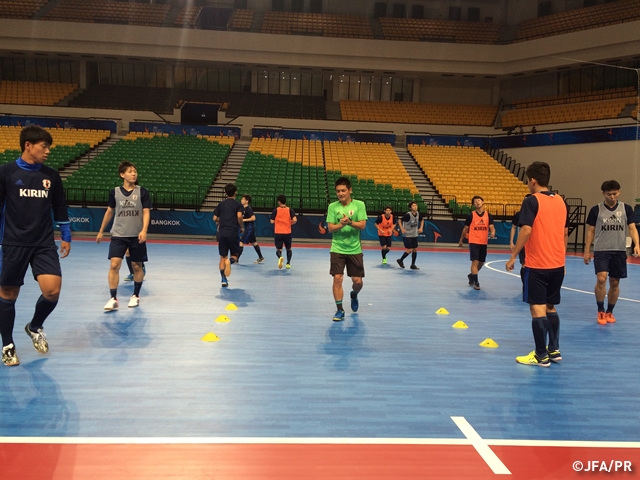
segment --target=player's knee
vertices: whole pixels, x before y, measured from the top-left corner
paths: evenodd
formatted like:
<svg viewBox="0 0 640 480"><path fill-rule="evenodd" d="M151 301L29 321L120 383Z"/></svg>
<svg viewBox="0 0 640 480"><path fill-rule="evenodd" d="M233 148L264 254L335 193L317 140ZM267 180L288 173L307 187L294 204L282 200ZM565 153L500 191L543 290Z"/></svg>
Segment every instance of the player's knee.
<svg viewBox="0 0 640 480"><path fill-rule="evenodd" d="M620 279L612 278L610 276L609 280L609 284L611 288L617 288L619 287Z"/></svg>

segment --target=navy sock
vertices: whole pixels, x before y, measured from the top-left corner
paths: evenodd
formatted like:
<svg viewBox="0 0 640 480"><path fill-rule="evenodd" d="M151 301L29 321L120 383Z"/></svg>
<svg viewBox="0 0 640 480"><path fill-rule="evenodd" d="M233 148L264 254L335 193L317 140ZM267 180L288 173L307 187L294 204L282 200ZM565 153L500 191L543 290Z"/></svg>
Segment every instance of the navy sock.
<svg viewBox="0 0 640 480"><path fill-rule="evenodd" d="M384 249L381 250L382 258L385 259L387 254L388 250Z"/></svg>
<svg viewBox="0 0 640 480"><path fill-rule="evenodd" d="M237 261L237 259L233 257L230 257L229 262L230 260L230 264L235 264Z"/></svg>
<svg viewBox="0 0 640 480"><path fill-rule="evenodd" d="M143 282L135 282L134 280L134 290L133 295L138 296L139 296L141 288Z"/></svg>
<svg viewBox="0 0 640 480"><path fill-rule="evenodd" d="M30 323L30 330L35 333L40 328L42 328L43 324L46 319L55 308L58 302L52 302L48 300L42 295L38 299L36 303L34 315Z"/></svg>
<svg viewBox="0 0 640 480"><path fill-rule="evenodd" d="M340 301L336 301L336 304L338 311L342 311L343 310L342 301L341 299Z"/></svg>
<svg viewBox="0 0 640 480"><path fill-rule="evenodd" d="M597 304L598 312L605 312L604 301L601 302L597 301Z"/></svg>
<svg viewBox="0 0 640 480"><path fill-rule="evenodd" d="M281 256L281 252L280 250L276 250L276 254L279 259Z"/></svg>
<svg viewBox="0 0 640 480"><path fill-rule="evenodd" d="M244 247L240 247L240 251L238 255L238 261L241 256L244 250ZM236 263L234 262L232 261L232 263Z"/></svg>
<svg viewBox="0 0 640 480"><path fill-rule="evenodd" d="M292 256L292 250L290 249L288 250L287 251L287 262L285 263L289 264L290 264L290 263Z"/></svg>
<svg viewBox="0 0 640 480"><path fill-rule="evenodd" d="M225 277L224 269L221 269L220 272L222 278L226 278Z"/></svg>
<svg viewBox="0 0 640 480"><path fill-rule="evenodd" d="M257 253L259 258L263 258L260 247L259 245L254 245L254 248L256 252Z"/></svg>
<svg viewBox="0 0 640 480"><path fill-rule="evenodd" d="M549 325L549 346L548 344L549 351L559 350L559 331L560 323L559 316L557 312L553 313L547 313L547 317Z"/></svg>
<svg viewBox="0 0 640 480"><path fill-rule="evenodd" d="M415 262L417 258L417 252L412 252L411 257L412 255L412 265L415 265Z"/></svg>
<svg viewBox="0 0 640 480"><path fill-rule="evenodd" d="M12 334L15 322L15 300L8 300L0 297L0 331L3 347L13 343L13 339Z"/></svg>
<svg viewBox="0 0 640 480"><path fill-rule="evenodd" d="M110 294L112 298L117 299L117 288L115 289L110 289Z"/></svg>
<svg viewBox="0 0 640 480"><path fill-rule="evenodd" d="M615 302L614 304L609 303L607 307L606 313L612 313L615 306Z"/></svg>
<svg viewBox="0 0 640 480"><path fill-rule="evenodd" d="M404 261L404 259L410 254L406 252L405 252L402 256L400 260L403 261Z"/></svg>
<svg viewBox="0 0 640 480"><path fill-rule="evenodd" d="M540 359L547 355L547 346L546 341L548 324L548 320L546 316L542 317L532 318L532 328L535 345L536 354Z"/></svg>

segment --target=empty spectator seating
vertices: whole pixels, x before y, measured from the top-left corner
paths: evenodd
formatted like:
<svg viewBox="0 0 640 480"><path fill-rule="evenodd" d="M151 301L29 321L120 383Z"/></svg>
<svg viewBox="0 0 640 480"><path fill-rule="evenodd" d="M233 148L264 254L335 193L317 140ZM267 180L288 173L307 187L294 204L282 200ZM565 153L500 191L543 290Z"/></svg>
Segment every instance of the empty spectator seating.
<svg viewBox="0 0 640 480"><path fill-rule="evenodd" d="M78 158L97 145L110 137L110 131L55 128L47 128L53 138L54 142L47 160L47 164L55 169L60 169L68 165L74 160ZM5 163L13 161L19 157L21 153L19 141L19 137L22 127L12 126L2 126L0 129L0 163Z"/></svg>
<svg viewBox="0 0 640 480"><path fill-rule="evenodd" d="M174 22L174 26L183 27L194 27L197 19L203 7L199 6L188 5L182 7L179 12Z"/></svg>
<svg viewBox="0 0 640 480"><path fill-rule="evenodd" d="M140 183L150 191L154 207L165 207L199 208L216 176L229 153L230 147L208 139L189 136L158 134L130 134L87 164L64 181L68 202L72 204L105 204L110 189L123 183L117 172L118 164L125 159L135 163L138 170Z"/></svg>
<svg viewBox="0 0 640 480"><path fill-rule="evenodd" d="M480 22L467 22L457 21L383 17L379 19L385 39L390 40L417 41L435 41L455 43L494 44L498 42L498 35L501 25L497 24Z"/></svg>
<svg viewBox="0 0 640 480"><path fill-rule="evenodd" d="M640 19L640 3L636 0L620 0L549 15L522 22L517 34L516 41L522 41L554 35L625 22L634 21Z"/></svg>
<svg viewBox="0 0 640 480"><path fill-rule="evenodd" d="M234 30L250 30L252 25L254 14L254 10L239 9L235 9L231 18L229 26L229 29Z"/></svg>
<svg viewBox="0 0 640 480"><path fill-rule="evenodd" d="M340 100L340 107L342 120L403 123L486 126L493 126L498 107L490 105L462 105L429 103L358 101L348 100Z"/></svg>
<svg viewBox="0 0 640 480"><path fill-rule="evenodd" d="M575 103L622 98L636 97L637 93L636 87L630 86L597 91L587 92L578 92L569 94L550 96L539 97L517 100L510 103L506 103L505 106L510 106L514 108L526 108Z"/></svg>
<svg viewBox="0 0 640 480"><path fill-rule="evenodd" d="M56 104L69 95L79 87L75 84L57 83L31 82L11 81L0 81L0 104L16 104L39 105L47 105L51 106Z"/></svg>
<svg viewBox="0 0 640 480"><path fill-rule="evenodd" d="M281 193L288 197L288 205L295 209L326 211L327 203L327 190L322 151L322 142L317 140L260 139L254 138L251 143L236 182L239 193L252 195L254 208L273 209L276 205L275 197Z"/></svg>
<svg viewBox="0 0 640 480"><path fill-rule="evenodd" d="M528 190L524 184L496 160L478 147L464 147L417 145L408 146L409 152L438 191L449 204L453 214L468 214L472 209L471 198L477 194L484 199L487 211L495 215L511 216L518 210Z"/></svg>
<svg viewBox="0 0 640 480"><path fill-rule="evenodd" d="M329 37L358 38L374 38L369 19L365 17L327 14L267 11L264 16L261 33L308 35L315 35Z"/></svg>
<svg viewBox="0 0 640 480"><path fill-rule="evenodd" d="M47 0L4 0L0 2L0 18L10 18L29 19L49 1Z"/></svg>
<svg viewBox="0 0 640 480"><path fill-rule="evenodd" d="M501 120L503 128L508 128L520 125L540 125L558 123L567 123L581 121L589 121L609 119L614 119L619 117L627 105L636 103L636 97L628 97L609 100L605 100L577 103L572 103L531 108L520 108L504 112Z"/></svg>
<svg viewBox="0 0 640 480"><path fill-rule="evenodd" d="M147 3L114 2L106 0L61 0L44 18L48 20L83 22L92 23L113 23L152 26L160 26L164 21L172 5L151 4Z"/></svg>
<svg viewBox="0 0 640 480"><path fill-rule="evenodd" d="M392 146L388 144L349 142L331 142L324 142L325 167L327 172L327 184L333 186L336 179L341 176L348 176L351 180L354 198L363 199L367 204L369 210L381 212L384 205L391 205L394 212L406 209L408 202L414 200L418 203L420 209L424 212L425 205L413 181L404 167Z"/></svg>

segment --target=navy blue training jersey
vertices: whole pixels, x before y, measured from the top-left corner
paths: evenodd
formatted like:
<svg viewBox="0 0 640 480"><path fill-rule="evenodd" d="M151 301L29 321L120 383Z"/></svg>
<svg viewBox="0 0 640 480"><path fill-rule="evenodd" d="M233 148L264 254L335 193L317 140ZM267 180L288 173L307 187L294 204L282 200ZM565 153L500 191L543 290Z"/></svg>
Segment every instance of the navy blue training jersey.
<svg viewBox="0 0 640 480"><path fill-rule="evenodd" d="M54 227L51 218L52 210L55 221L59 223L69 223L66 201L61 179L59 173L50 167L42 164L28 164L20 158L14 162L0 166L0 244L5 245L30 246L42 246L54 244Z"/></svg>

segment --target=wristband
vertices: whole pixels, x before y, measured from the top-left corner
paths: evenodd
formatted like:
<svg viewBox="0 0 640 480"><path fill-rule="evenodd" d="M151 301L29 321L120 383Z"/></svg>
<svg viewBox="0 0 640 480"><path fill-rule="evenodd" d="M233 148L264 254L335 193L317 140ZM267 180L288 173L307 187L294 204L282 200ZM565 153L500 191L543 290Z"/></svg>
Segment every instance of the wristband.
<svg viewBox="0 0 640 480"><path fill-rule="evenodd" d="M71 234L70 225L69 223L60 223L59 226L62 240L66 242L71 242L72 240Z"/></svg>

